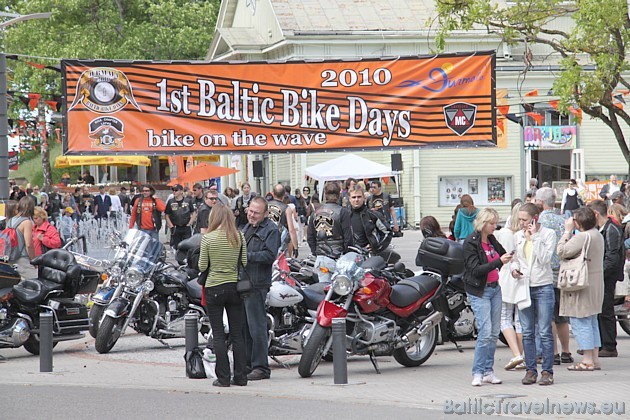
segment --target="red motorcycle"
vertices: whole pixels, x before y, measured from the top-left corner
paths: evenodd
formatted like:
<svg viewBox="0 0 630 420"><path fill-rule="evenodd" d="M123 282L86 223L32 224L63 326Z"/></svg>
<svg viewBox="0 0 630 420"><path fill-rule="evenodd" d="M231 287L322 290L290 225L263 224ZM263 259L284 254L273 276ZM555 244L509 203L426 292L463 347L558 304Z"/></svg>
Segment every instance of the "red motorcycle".
<svg viewBox="0 0 630 420"><path fill-rule="evenodd" d="M346 345L349 355L369 355L375 369L379 372L375 356L393 356L402 366L415 367L422 365L432 354L438 338L438 327L443 317L441 292L446 276L463 271L463 261L460 248L451 250L447 242L437 249L422 250L433 267L441 270L442 277L430 274L423 274L402 280L392 285L382 273L386 266L385 260L378 256L366 259L354 251L344 255L337 261L331 284L324 299L318 307L317 317L303 350L298 370L301 377L310 377L332 345L332 318L346 318Z"/></svg>

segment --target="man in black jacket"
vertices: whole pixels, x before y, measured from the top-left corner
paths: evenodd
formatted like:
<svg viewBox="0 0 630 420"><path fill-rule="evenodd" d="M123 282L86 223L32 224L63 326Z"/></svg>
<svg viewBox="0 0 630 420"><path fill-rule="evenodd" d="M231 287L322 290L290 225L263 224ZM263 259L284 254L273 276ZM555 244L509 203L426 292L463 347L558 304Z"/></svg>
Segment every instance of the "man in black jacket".
<svg viewBox="0 0 630 420"><path fill-rule="evenodd" d="M247 210L249 223L243 227L243 231L247 244L247 262L246 271L255 288L244 300L246 313L247 329L245 334L247 343L248 365L251 371L247 376L248 380L270 379L270 371L268 363L268 332L265 308L265 302L267 294L271 285L272 265L276 258L280 247L280 234L277 227L268 217L268 206L266 200L261 197L253 197L250 202Z"/></svg>
<svg viewBox="0 0 630 420"><path fill-rule="evenodd" d="M598 317L601 341L601 348L599 352L599 357L617 357L616 340L617 333L616 319L614 311L614 298L615 288L617 281L623 281L623 269L625 261L625 256L623 240L623 232L620 227L611 221L607 216L607 206L605 201L601 200L594 200L587 205L595 212L600 232L603 236L605 245L604 252L604 297L602 306L602 310Z"/></svg>
<svg viewBox="0 0 630 420"><path fill-rule="evenodd" d="M361 186L355 185L348 189L347 194L352 211L351 216L351 228L353 239L353 243L361 247L368 247L375 255L387 249L392 239L392 234L383 216L380 213L369 210L365 204L365 192Z"/></svg>
<svg viewBox="0 0 630 420"><path fill-rule="evenodd" d="M346 252L348 247L352 242L352 235L350 223L350 213L347 208L342 207L338 204L340 189L337 183L333 182L328 182L324 188L324 194L326 203L319 208L309 220L307 241L311 251L314 255L336 257Z"/></svg>

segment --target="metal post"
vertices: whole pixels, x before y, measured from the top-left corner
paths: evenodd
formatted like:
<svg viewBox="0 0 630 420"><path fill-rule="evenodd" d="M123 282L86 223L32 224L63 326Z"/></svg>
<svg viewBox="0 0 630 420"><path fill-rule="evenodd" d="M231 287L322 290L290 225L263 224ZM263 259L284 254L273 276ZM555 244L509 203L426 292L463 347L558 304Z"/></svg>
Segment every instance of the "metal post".
<svg viewBox="0 0 630 420"><path fill-rule="evenodd" d="M49 312L40 313L40 331L39 335L40 343L40 372L53 372L53 314Z"/></svg>
<svg viewBox="0 0 630 420"><path fill-rule="evenodd" d="M186 353L191 351L198 346L198 317L197 313L191 311L185 314L185 339Z"/></svg>
<svg viewBox="0 0 630 420"><path fill-rule="evenodd" d="M8 122L7 99L7 79L6 75L7 71L6 55L2 52L0 52L0 201L5 202L9 197L9 177L8 154Z"/></svg>
<svg viewBox="0 0 630 420"><path fill-rule="evenodd" d="M346 340L346 323L345 318L333 318L332 322L333 352L334 384L348 384L347 365Z"/></svg>

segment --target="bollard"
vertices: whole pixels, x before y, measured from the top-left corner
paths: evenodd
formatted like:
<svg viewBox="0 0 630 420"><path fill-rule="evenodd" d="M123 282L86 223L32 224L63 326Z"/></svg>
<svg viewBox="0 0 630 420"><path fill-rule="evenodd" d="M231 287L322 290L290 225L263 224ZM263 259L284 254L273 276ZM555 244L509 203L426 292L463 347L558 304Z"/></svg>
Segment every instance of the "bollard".
<svg viewBox="0 0 630 420"><path fill-rule="evenodd" d="M40 313L40 327L39 338L40 342L39 346L40 354L40 372L53 372L53 314L49 312Z"/></svg>
<svg viewBox="0 0 630 420"><path fill-rule="evenodd" d="M186 353L187 353L198 347L198 316L196 312L188 312L185 316L185 341Z"/></svg>
<svg viewBox="0 0 630 420"><path fill-rule="evenodd" d="M333 354L334 384L348 384L347 365L346 340L346 323L345 318L333 318L332 322Z"/></svg>

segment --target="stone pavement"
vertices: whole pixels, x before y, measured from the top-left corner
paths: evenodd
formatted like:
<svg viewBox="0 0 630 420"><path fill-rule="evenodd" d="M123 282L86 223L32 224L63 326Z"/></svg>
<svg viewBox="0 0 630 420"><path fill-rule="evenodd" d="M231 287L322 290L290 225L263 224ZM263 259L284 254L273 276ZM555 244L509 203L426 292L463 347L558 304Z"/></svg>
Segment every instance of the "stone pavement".
<svg viewBox="0 0 630 420"><path fill-rule="evenodd" d="M594 403L598 409L605 402L618 403L615 408L630 411L630 366L630 337L619 328L619 358L602 359L602 370L597 372L568 372L565 365L554 367L556 384L550 387L521 385L522 371L505 371L501 368L510 358L510 351L500 343L496 355L496 374L505 382L500 385L485 385L477 388L470 385L474 342L462 342L463 354L451 344L439 345L432 356L423 366L416 368L404 368L388 357L379 357L382 374L376 374L368 357L353 357L348 360L349 386L334 386L332 363L322 362L311 379L300 378L297 372L298 357L286 357L282 360L289 365L288 369L271 361L272 375L270 380L251 382L247 387L213 388L209 380L190 380L185 377L184 352L184 339L169 340L170 349L150 338L130 332L122 337L109 354L101 355L94 350L94 341L88 335L85 339L59 344L54 351L54 372L49 374L39 373L39 360L22 349L0 349L0 355L8 359L0 364L0 384L38 386L46 385L164 390L178 392L246 395L261 398L315 400L429 409L441 414L446 400L475 403L480 398L485 402L501 399L506 403ZM417 231L405 231L405 237L394 240L405 261L412 267L419 236ZM568 413L541 417L576 419L593 418L591 414ZM630 414L613 414L609 418L630 418ZM520 414L517 418L541 418L533 414ZM446 413L443 418L453 418ZM572 339L572 349L576 348Z"/></svg>

